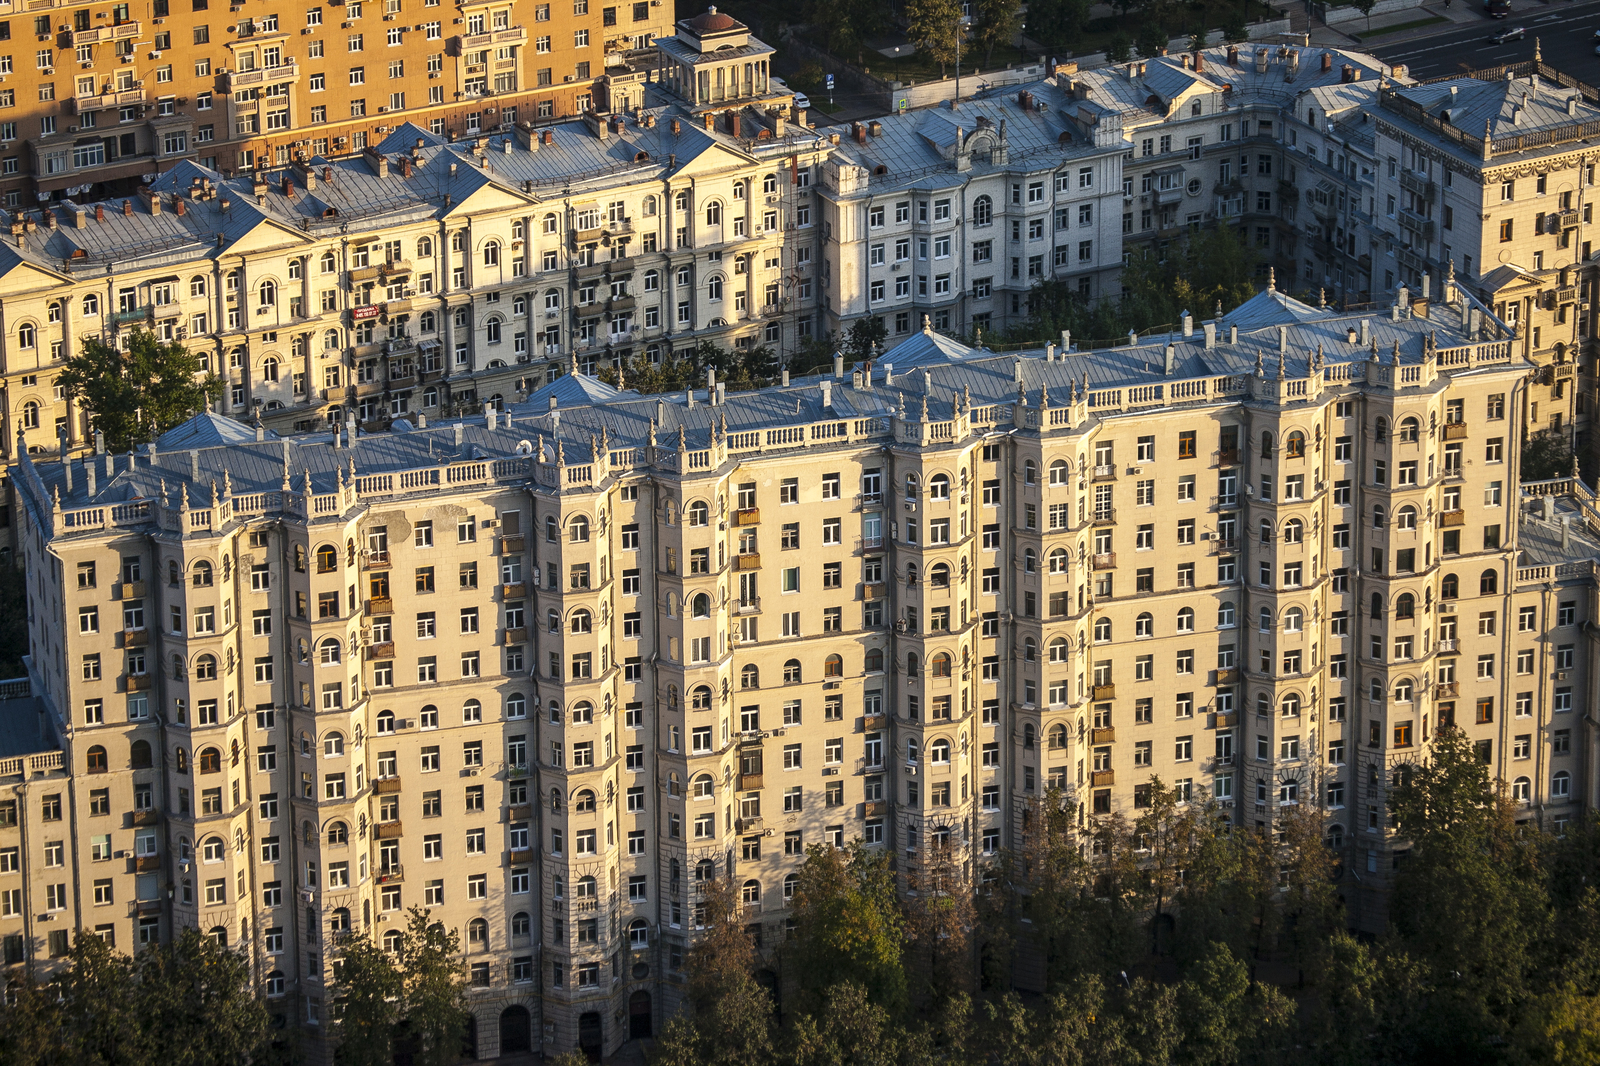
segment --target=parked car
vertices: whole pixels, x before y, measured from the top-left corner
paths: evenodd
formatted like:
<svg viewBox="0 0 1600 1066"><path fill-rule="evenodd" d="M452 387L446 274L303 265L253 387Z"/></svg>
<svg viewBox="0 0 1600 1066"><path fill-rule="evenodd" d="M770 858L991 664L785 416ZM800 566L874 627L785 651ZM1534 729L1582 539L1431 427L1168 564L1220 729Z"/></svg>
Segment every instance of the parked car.
<svg viewBox="0 0 1600 1066"><path fill-rule="evenodd" d="M800 110L807 110L811 106L808 98L805 94L798 92L793 93L794 104L794 108Z"/></svg>
<svg viewBox="0 0 1600 1066"><path fill-rule="evenodd" d="M1511 8L1509 0L1485 0L1485 11L1488 17L1494 19L1500 19L1507 18L1511 13Z"/></svg>

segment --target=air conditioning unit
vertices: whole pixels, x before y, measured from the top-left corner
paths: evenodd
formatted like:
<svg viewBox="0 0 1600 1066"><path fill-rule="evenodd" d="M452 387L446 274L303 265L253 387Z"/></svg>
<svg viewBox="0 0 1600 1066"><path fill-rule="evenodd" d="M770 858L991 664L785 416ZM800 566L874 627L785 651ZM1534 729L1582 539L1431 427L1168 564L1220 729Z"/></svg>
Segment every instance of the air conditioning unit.
<svg viewBox="0 0 1600 1066"><path fill-rule="evenodd" d="M1556 681L1564 681L1569 679L1569 672L1564 670L1562 671L1557 671L1554 676Z"/></svg>
<svg viewBox="0 0 1600 1066"><path fill-rule="evenodd" d="M308 903L314 902L315 894L314 890L308 889L302 889L300 893L301 901Z"/></svg>

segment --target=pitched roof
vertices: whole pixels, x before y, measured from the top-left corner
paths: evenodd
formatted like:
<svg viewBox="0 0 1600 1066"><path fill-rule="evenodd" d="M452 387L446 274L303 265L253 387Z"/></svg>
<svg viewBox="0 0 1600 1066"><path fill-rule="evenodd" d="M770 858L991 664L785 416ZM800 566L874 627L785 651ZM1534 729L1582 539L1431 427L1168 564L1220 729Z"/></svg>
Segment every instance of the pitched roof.
<svg viewBox="0 0 1600 1066"><path fill-rule="evenodd" d="M256 429L245 423L223 415L208 411L199 414L161 435L156 442L157 448L162 451L212 447L229 444L256 441ZM278 434L270 430L264 430L266 439L278 439Z"/></svg>

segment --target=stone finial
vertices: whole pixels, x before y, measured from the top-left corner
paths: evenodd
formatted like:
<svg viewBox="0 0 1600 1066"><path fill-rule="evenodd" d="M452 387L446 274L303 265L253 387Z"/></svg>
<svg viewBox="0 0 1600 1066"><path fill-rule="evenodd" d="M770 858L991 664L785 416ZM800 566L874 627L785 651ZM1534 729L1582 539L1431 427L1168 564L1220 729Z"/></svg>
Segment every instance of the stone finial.
<svg viewBox="0 0 1600 1066"><path fill-rule="evenodd" d="M931 319L926 313L923 317L923 323L922 332L926 335L931 336L933 332L931 326Z"/></svg>
<svg viewBox="0 0 1600 1066"><path fill-rule="evenodd" d="M312 476L308 468L303 470L303 492L307 500L308 507L313 493L313 489Z"/></svg>
<svg viewBox="0 0 1600 1066"><path fill-rule="evenodd" d="M964 409L970 411L972 404L970 384L964 384L963 389L963 405Z"/></svg>
<svg viewBox="0 0 1600 1066"><path fill-rule="evenodd" d="M1041 388L1040 409L1044 410L1049 408L1049 397L1047 384L1042 384Z"/></svg>
<svg viewBox="0 0 1600 1066"><path fill-rule="evenodd" d="M564 446L564 442L557 438L555 444L556 462L558 466L565 466Z"/></svg>
<svg viewBox="0 0 1600 1066"><path fill-rule="evenodd" d="M1270 292L1275 291L1276 287L1275 278L1275 268L1269 264L1269 273L1267 289Z"/></svg>
<svg viewBox="0 0 1600 1066"><path fill-rule="evenodd" d="M1453 282L1455 278L1455 274L1453 262L1453 257L1446 262L1446 282Z"/></svg>
<svg viewBox="0 0 1600 1066"><path fill-rule="evenodd" d="M1316 352L1314 366L1316 370L1321 370L1324 365L1324 351L1322 342L1319 341Z"/></svg>
<svg viewBox="0 0 1600 1066"><path fill-rule="evenodd" d="M649 425L648 438L648 445L653 448L657 445L657 422L652 418Z"/></svg>
<svg viewBox="0 0 1600 1066"><path fill-rule="evenodd" d="M210 484L211 494L211 507L216 508L220 503L220 497L218 484L215 479L212 479Z"/></svg>
<svg viewBox="0 0 1600 1066"><path fill-rule="evenodd" d="M975 327L975 347L980 349L983 347L982 340L982 331L981 327Z"/></svg>
<svg viewBox="0 0 1600 1066"><path fill-rule="evenodd" d="M1256 354L1255 362L1254 373L1257 378L1262 378L1265 376L1263 356L1259 349Z"/></svg>
<svg viewBox="0 0 1600 1066"><path fill-rule="evenodd" d="M920 420L923 424L929 422L929 407L927 395L924 393L921 398L921 409Z"/></svg>
<svg viewBox="0 0 1600 1066"><path fill-rule="evenodd" d="M1027 406L1027 397L1025 385L1021 382L1017 382L1017 404L1020 406Z"/></svg>
<svg viewBox="0 0 1600 1066"><path fill-rule="evenodd" d="M598 462L599 452L597 436L592 433L589 435L590 451L590 463Z"/></svg>
<svg viewBox="0 0 1600 1066"><path fill-rule="evenodd" d="M52 488L52 509L56 516L60 514L62 510L60 498L60 491L59 486Z"/></svg>
<svg viewBox="0 0 1600 1066"><path fill-rule="evenodd" d="M686 452L686 433L684 425L680 424L677 431L678 447L678 452Z"/></svg>
<svg viewBox="0 0 1600 1066"><path fill-rule="evenodd" d="M231 500L233 493L231 482L231 473L225 468L223 480L223 491L224 497Z"/></svg>
<svg viewBox="0 0 1600 1066"><path fill-rule="evenodd" d="M1535 43L1534 60L1535 63L1542 63L1542 54L1541 41L1539 37L1536 37Z"/></svg>
<svg viewBox="0 0 1600 1066"><path fill-rule="evenodd" d="M1325 309L1327 306L1326 292L1325 288L1319 288L1319 308Z"/></svg>
<svg viewBox="0 0 1600 1066"><path fill-rule="evenodd" d="M1400 348L1398 340L1394 340L1391 355L1391 364L1398 366L1400 362Z"/></svg>
<svg viewBox="0 0 1600 1066"><path fill-rule="evenodd" d="M1284 380L1286 376L1286 353L1280 349L1278 356L1276 378L1280 381Z"/></svg>
<svg viewBox="0 0 1600 1066"><path fill-rule="evenodd" d="M1374 335L1370 343L1370 350L1369 361L1376 363L1380 361L1376 339Z"/></svg>
<svg viewBox="0 0 1600 1066"><path fill-rule="evenodd" d="M179 507L180 513L187 513L190 509L190 504L186 482L180 482L180 505Z"/></svg>

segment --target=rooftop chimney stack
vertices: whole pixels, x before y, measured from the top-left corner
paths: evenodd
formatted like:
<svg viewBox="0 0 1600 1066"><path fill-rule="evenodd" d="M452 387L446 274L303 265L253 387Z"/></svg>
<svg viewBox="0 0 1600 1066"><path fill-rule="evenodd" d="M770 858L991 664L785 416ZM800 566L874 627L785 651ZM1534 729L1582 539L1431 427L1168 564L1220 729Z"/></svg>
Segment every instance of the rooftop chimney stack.
<svg viewBox="0 0 1600 1066"><path fill-rule="evenodd" d="M1203 327L1204 342L1203 346L1205 350L1211 350L1216 347L1217 335L1217 327L1215 322L1204 322Z"/></svg>
<svg viewBox="0 0 1600 1066"><path fill-rule="evenodd" d="M1186 310L1182 312L1181 320L1182 324L1182 335L1187 338L1192 337L1194 332L1193 323L1193 317L1191 313Z"/></svg>

